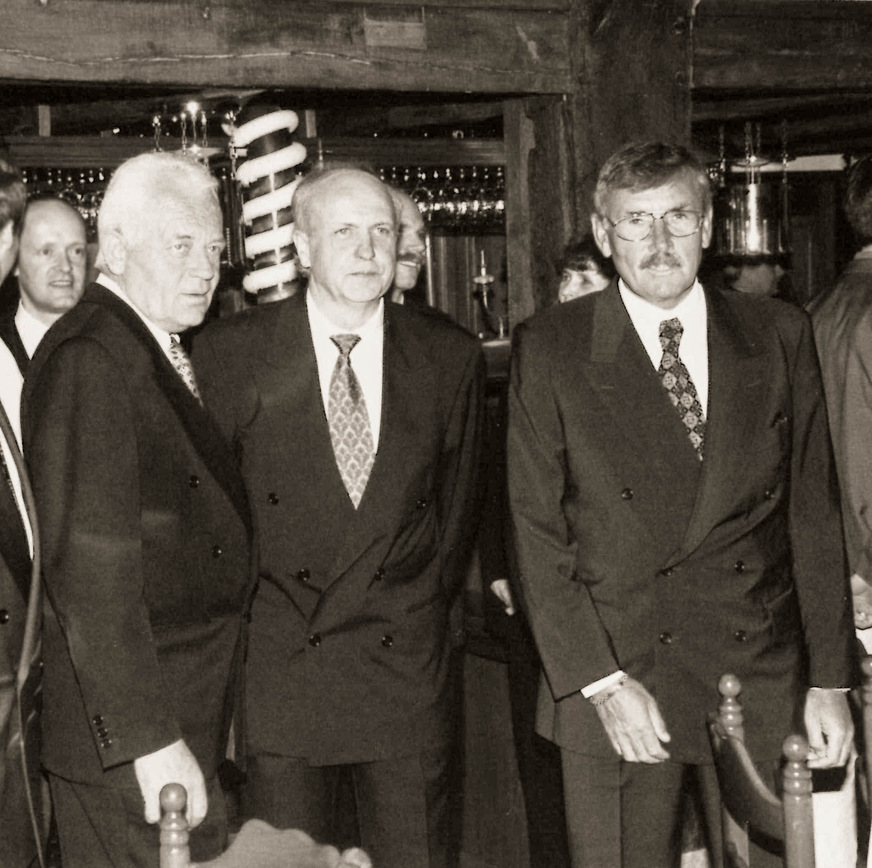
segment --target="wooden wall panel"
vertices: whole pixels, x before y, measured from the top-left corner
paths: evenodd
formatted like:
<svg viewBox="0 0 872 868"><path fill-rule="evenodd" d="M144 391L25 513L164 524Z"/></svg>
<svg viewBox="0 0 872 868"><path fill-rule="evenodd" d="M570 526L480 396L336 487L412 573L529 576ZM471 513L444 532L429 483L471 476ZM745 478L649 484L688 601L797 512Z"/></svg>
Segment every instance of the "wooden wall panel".
<svg viewBox="0 0 872 868"><path fill-rule="evenodd" d="M844 88L855 90L872 86L872 4L857 2L823 2L795 0L704 0L697 8L693 28L693 89L758 90L762 87L772 91Z"/></svg>
<svg viewBox="0 0 872 868"><path fill-rule="evenodd" d="M161 83L197 86L342 88L464 92L564 92L570 88L566 15L554 10L536 10L536 2L520 10L412 5L368 7L363 4L237 0L47 0L45 7L34 0L5 0L4 25L0 32L0 79L48 81Z"/></svg>

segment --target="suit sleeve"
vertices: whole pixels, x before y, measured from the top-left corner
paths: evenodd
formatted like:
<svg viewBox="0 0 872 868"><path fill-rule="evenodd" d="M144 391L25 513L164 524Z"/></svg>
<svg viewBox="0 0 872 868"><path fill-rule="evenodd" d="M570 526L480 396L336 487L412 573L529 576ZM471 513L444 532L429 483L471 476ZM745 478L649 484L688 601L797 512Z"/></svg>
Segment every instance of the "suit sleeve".
<svg viewBox="0 0 872 868"><path fill-rule="evenodd" d="M481 489L480 476L484 414L485 363L482 351L478 348L470 357L454 401L445 435L439 471L439 515L442 532L441 545L443 582L450 597L457 591L464 578L464 567L476 538Z"/></svg>
<svg viewBox="0 0 872 868"><path fill-rule="evenodd" d="M62 343L40 367L25 404L25 441L42 535L44 586L66 642L97 750L104 768L135 760L181 738L171 698L164 690L144 595L144 588L137 435L130 388L114 359L95 342L80 340ZM109 746L97 730L102 727L109 733Z"/></svg>
<svg viewBox="0 0 872 868"><path fill-rule="evenodd" d="M800 603L809 663L809 682L811 686L830 688L847 687L852 683L853 632L851 600L845 559L837 477L830 439L821 378L810 322L805 317L795 352L792 375L793 416L789 516L794 578Z"/></svg>
<svg viewBox="0 0 872 868"><path fill-rule="evenodd" d="M872 585L872 463L869 459L872 427L872 312L867 312L845 337L850 343L846 350L840 406L841 418L831 420L831 428L841 441L837 446L842 462L840 481L844 505L843 516L850 570Z"/></svg>
<svg viewBox="0 0 872 868"><path fill-rule="evenodd" d="M566 485L565 436L551 369L555 348L549 344L548 335L520 326L516 327L510 380L507 455L508 488L520 594L554 699L559 700L619 670L608 636L585 585L576 580L576 548L562 506Z"/></svg>

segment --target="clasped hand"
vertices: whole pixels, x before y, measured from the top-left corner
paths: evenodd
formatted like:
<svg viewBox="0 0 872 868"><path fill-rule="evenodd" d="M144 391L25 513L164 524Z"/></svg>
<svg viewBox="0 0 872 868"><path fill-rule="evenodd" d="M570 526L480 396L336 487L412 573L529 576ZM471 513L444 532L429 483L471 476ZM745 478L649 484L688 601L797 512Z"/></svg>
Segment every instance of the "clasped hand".
<svg viewBox="0 0 872 868"><path fill-rule="evenodd" d="M629 762L658 763L669 759L669 754L663 745L672 740L655 700L643 685L629 676L622 686L603 703L595 707L613 747L620 757Z"/></svg>

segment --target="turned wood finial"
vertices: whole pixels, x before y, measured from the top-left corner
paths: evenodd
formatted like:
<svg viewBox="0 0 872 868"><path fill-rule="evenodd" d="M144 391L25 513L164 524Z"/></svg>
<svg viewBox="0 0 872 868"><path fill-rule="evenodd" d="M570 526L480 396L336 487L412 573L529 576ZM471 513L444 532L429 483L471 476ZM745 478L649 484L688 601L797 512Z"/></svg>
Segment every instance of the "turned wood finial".
<svg viewBox="0 0 872 868"><path fill-rule="evenodd" d="M160 823L160 868L186 868L190 865L189 834L188 824L185 814L187 798L186 790L181 784L165 784L160 793L161 818Z"/></svg>
<svg viewBox="0 0 872 868"><path fill-rule="evenodd" d="M726 674L719 679L718 688L721 698L718 710L719 719L727 734L743 739L743 714L741 705L737 698L741 691L741 683L736 675Z"/></svg>

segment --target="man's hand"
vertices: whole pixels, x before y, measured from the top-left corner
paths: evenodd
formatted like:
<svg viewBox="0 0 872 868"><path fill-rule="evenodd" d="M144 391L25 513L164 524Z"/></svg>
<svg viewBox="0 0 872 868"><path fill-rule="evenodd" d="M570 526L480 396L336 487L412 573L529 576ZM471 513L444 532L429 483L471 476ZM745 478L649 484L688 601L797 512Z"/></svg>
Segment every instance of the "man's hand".
<svg viewBox="0 0 872 868"><path fill-rule="evenodd" d="M134 760L134 769L144 802L144 815L147 823L157 823L160 818L159 794L163 786L170 783L178 783L185 787L187 794L186 818L191 828L200 824L206 816L208 803L204 778L196 759L182 739L174 743L147 755Z"/></svg>
<svg viewBox="0 0 872 868"><path fill-rule="evenodd" d="M640 682L628 677L624 684L601 705L595 707L614 749L627 762L660 763L670 758L662 744L672 740L654 699Z"/></svg>
<svg viewBox="0 0 872 868"><path fill-rule="evenodd" d="M853 600L854 622L856 629L864 630L872 627L872 587L858 574L853 574L851 578L851 588Z"/></svg>
<svg viewBox="0 0 872 868"><path fill-rule="evenodd" d="M853 723L848 705L846 693L837 690L825 689L812 689L807 692L804 719L809 741L809 768L831 768L845 765L851 753L854 729Z"/></svg>
<svg viewBox="0 0 872 868"><path fill-rule="evenodd" d="M502 578L493 581L490 586L492 592L503 604L505 608L505 614L510 616L515 613L515 607L508 579Z"/></svg>

